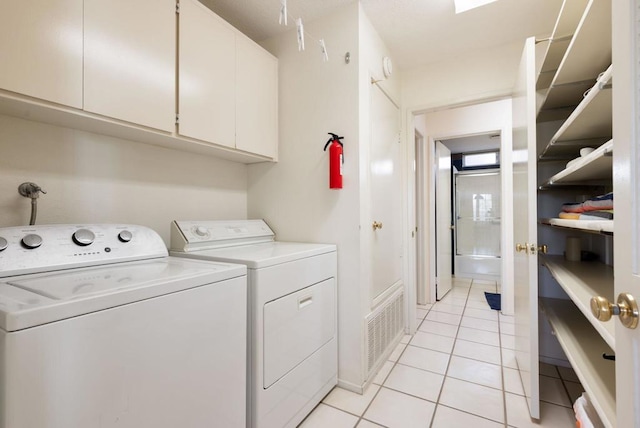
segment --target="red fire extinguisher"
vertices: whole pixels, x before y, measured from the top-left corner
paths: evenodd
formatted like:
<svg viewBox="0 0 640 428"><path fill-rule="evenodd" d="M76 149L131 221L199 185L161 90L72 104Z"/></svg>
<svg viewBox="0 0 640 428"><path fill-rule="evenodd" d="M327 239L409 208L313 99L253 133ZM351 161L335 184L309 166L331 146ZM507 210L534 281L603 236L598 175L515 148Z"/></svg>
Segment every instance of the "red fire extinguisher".
<svg viewBox="0 0 640 428"><path fill-rule="evenodd" d="M331 137L327 142L324 148L325 152L329 146L330 178L330 189L341 189L343 186L343 166L344 162L343 149L343 144L340 140L344 138L330 132Z"/></svg>

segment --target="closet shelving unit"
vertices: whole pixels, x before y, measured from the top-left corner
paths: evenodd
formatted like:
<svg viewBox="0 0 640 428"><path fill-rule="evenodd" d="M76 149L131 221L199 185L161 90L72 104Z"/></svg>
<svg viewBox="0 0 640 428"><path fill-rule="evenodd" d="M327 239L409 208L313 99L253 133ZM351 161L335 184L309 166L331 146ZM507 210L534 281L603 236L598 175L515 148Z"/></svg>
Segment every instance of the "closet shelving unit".
<svg viewBox="0 0 640 428"><path fill-rule="evenodd" d="M555 299L547 298L541 300L542 309L545 314L581 383L588 395L602 422L608 427L616 428L615 371L615 362L607 360L602 357L603 352L612 355L613 351L600 336L593 334L593 327L575 306L572 302L564 299Z"/></svg>
<svg viewBox="0 0 640 428"><path fill-rule="evenodd" d="M562 112L571 109L581 102L584 93L593 85L594 78L611 64L611 30L607 33L602 32L602 28L611 27L611 3L607 0L574 0L564 2L542 62L537 82L538 102L538 119L545 120L562 118Z"/></svg>
<svg viewBox="0 0 640 428"><path fill-rule="evenodd" d="M599 192L601 188L610 188L612 183L612 109L611 90L613 71L611 64L611 0L565 0L543 60L537 82L538 104L538 121L565 120L548 143L539 153L539 162L574 160L565 168L539 185L540 196L553 189L574 190L582 193ZM615 362L603 358L603 354L613 355L615 351L615 322L600 322L590 312L590 298L599 294L613 300L613 267L600 262L571 262L558 255L540 255L540 260L570 299L539 298L539 303L559 342L603 423L608 427L616 427ZM595 221L552 219L543 218L538 221L542 225L608 236L600 239L613 239L613 221ZM579 150L584 147L596 148L592 153L580 157ZM566 33L573 33L567 43Z"/></svg>
<svg viewBox="0 0 640 428"><path fill-rule="evenodd" d="M539 186L539 190L545 190L557 186L573 186L596 185L603 185L610 184L612 179L612 166L613 140L610 140L587 155L577 158L575 162L568 166L563 170L552 176Z"/></svg>
<svg viewBox="0 0 640 428"><path fill-rule="evenodd" d="M610 64L605 72L600 75L593 86L588 90L586 95L557 132L539 156L539 160L555 160L575 157L581 147L598 147L611 138L612 130L612 68Z"/></svg>

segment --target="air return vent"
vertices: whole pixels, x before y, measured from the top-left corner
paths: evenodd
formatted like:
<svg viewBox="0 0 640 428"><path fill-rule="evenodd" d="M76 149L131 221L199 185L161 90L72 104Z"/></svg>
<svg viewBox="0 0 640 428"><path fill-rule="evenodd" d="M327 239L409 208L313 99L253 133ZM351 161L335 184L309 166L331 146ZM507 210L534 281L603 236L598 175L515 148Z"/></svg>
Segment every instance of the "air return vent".
<svg viewBox="0 0 640 428"><path fill-rule="evenodd" d="M400 287L372 312L367 316L365 320L367 324L367 346L368 356L367 373L370 374L373 369L378 365L379 361L386 353L387 349L404 330L404 290L400 283Z"/></svg>

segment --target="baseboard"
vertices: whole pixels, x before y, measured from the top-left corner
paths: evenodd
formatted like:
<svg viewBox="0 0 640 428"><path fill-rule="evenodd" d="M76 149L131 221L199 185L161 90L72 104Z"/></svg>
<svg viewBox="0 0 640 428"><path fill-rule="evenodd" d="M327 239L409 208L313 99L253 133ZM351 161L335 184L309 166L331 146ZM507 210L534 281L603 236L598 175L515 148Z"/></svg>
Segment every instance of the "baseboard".
<svg viewBox="0 0 640 428"><path fill-rule="evenodd" d="M362 395L364 392L365 387L366 383L362 385L353 384L353 383L345 381L338 379L337 386L343 389Z"/></svg>

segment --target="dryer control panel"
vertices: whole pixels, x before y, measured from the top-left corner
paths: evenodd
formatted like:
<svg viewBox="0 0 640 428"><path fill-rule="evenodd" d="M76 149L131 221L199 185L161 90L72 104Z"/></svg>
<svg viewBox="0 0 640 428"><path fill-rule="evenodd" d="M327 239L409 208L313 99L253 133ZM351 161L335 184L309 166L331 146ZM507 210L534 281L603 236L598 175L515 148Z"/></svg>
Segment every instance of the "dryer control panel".
<svg viewBox="0 0 640 428"><path fill-rule="evenodd" d="M42 272L72 268L146 259L167 256L167 249L161 237L154 231L146 227L135 225L105 224L84 224L82 225L38 225L19 227L0 228L0 277Z"/></svg>
<svg viewBox="0 0 640 428"><path fill-rule="evenodd" d="M173 221L171 227L171 250L185 252L197 250L220 248L241 245L246 245L273 241L275 236L273 232L263 219L256 220L214 221Z"/></svg>

